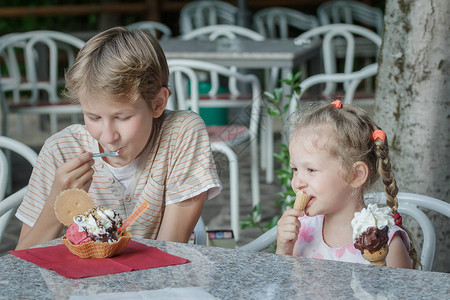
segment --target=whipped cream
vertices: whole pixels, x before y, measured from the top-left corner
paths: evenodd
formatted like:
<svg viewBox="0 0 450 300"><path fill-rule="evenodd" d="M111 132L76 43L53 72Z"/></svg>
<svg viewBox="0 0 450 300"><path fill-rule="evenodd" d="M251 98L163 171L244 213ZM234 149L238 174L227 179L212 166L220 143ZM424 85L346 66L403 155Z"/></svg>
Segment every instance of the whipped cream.
<svg viewBox="0 0 450 300"><path fill-rule="evenodd" d="M384 207L380 208L377 204L369 204L367 208L365 208L360 212L354 213L354 217L351 223L353 230L353 241L355 242L358 237L370 227L376 227L381 230L387 226L390 227L394 225L394 221L392 215L392 210L388 207Z"/></svg>
<svg viewBox="0 0 450 300"><path fill-rule="evenodd" d="M117 233L118 227L122 226L122 219L117 212L114 211L114 210L101 207L96 207L86 213L74 217L74 222L77 223L79 232L85 231L86 232L93 235L93 240L102 240L100 241L111 243L117 240Z"/></svg>

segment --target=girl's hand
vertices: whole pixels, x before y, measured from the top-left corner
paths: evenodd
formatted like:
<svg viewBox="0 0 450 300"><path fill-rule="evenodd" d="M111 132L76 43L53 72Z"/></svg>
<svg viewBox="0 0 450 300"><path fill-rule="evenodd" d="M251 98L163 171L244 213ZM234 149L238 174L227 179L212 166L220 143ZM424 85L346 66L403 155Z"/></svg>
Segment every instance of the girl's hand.
<svg viewBox="0 0 450 300"><path fill-rule="evenodd" d="M63 164L56 170L55 179L52 189L57 196L61 191L72 188L77 188L82 189L88 192L93 179L94 171L92 167L94 165L93 154L89 152L83 152L79 154L79 155Z"/></svg>
<svg viewBox="0 0 450 300"><path fill-rule="evenodd" d="M277 246L276 253L278 254L293 255L293 253L298 236L301 224L298 219L302 214L299 210L293 209L287 209L283 214L277 224Z"/></svg>

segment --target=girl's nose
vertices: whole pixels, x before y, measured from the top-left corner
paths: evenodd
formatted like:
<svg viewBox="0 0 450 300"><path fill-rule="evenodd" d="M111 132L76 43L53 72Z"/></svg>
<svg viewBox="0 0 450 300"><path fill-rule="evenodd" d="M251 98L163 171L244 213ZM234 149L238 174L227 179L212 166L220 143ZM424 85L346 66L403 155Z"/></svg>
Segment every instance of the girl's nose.
<svg viewBox="0 0 450 300"><path fill-rule="evenodd" d="M294 191L301 190L299 189L304 189L307 185L307 183L303 180L301 176L295 175L294 175L291 182L291 185Z"/></svg>

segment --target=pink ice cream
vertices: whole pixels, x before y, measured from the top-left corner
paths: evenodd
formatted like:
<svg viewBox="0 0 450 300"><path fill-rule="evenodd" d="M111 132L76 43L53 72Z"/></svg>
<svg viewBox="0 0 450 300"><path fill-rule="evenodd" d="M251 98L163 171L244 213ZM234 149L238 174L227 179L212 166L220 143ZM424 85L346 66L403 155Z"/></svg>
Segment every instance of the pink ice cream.
<svg viewBox="0 0 450 300"><path fill-rule="evenodd" d="M74 222L73 224L69 226L66 232L66 237L73 245L77 245L92 241L94 236L90 233L85 232L84 230L80 232L78 224Z"/></svg>

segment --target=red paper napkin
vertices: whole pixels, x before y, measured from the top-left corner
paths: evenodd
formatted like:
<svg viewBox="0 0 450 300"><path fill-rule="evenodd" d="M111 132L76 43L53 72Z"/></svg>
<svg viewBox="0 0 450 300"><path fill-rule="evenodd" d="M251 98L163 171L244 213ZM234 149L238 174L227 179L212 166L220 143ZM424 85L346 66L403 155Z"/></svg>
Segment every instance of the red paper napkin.
<svg viewBox="0 0 450 300"><path fill-rule="evenodd" d="M134 241L130 241L125 251L121 254L117 256L109 258L91 259L83 259L71 253L64 244L55 246L29 249L17 251L13 250L9 252L16 256L46 269L53 270L64 277L77 279L131 271L189 263L189 260L169 254L154 247L150 247Z"/></svg>

